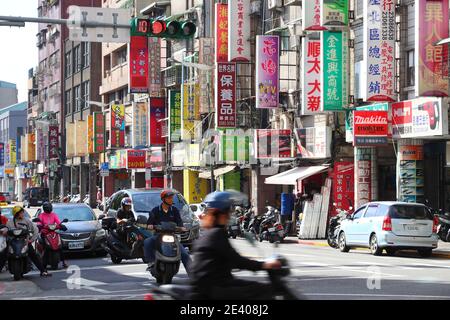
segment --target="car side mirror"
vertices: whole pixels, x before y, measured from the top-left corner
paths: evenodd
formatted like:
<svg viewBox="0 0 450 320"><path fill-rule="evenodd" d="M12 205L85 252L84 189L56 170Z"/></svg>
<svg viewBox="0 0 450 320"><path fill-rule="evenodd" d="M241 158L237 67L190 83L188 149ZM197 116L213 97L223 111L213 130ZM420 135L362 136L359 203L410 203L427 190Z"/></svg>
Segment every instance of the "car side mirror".
<svg viewBox="0 0 450 320"><path fill-rule="evenodd" d="M196 212L198 208L196 206L192 205L191 204L190 209L194 212Z"/></svg>
<svg viewBox="0 0 450 320"><path fill-rule="evenodd" d="M140 224L147 224L148 219L146 219L148 218L142 215L139 215L137 218L137 223Z"/></svg>
<svg viewBox="0 0 450 320"><path fill-rule="evenodd" d="M102 214L98 216L98 220L101 220L105 218L106 216L103 214Z"/></svg>
<svg viewBox="0 0 450 320"><path fill-rule="evenodd" d="M353 215L352 214L348 214L347 217L348 218L346 219L353 220Z"/></svg>

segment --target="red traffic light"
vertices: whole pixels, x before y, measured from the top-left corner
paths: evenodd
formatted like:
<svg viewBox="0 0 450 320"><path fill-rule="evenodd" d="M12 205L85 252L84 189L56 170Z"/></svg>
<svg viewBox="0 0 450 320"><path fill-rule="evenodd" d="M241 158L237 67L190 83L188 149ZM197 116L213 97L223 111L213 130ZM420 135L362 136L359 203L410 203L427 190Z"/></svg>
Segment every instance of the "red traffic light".
<svg viewBox="0 0 450 320"><path fill-rule="evenodd" d="M166 30L166 22L162 20L154 20L152 23L152 34L156 36L163 34Z"/></svg>

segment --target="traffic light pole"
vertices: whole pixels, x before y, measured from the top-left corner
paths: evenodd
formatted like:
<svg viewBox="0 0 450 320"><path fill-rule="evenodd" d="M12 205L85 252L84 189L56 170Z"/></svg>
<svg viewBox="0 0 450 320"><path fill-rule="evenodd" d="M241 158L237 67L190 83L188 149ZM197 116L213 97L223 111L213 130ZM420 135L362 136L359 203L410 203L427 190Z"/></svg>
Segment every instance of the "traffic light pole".
<svg viewBox="0 0 450 320"><path fill-rule="evenodd" d="M43 23L54 24L67 25L68 28L78 28L76 27L85 28L120 28L129 29L132 27L128 24L119 24L98 22L96 21L78 20L78 21L70 19L60 19L40 17L39 18L31 17L5 16L0 16L0 25L7 26L25 26L21 23L31 22L29 23Z"/></svg>

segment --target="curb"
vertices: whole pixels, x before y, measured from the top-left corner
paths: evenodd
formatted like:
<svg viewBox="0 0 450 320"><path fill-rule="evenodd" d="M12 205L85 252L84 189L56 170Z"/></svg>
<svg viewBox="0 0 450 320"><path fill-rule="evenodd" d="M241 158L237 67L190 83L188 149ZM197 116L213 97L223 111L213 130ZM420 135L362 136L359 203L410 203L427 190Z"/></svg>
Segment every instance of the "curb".
<svg viewBox="0 0 450 320"><path fill-rule="evenodd" d="M297 243L303 245L315 246L320 247L328 247L330 246L326 243L318 242L311 241L297 240ZM434 251L433 252L433 257L440 257L450 259L450 252ZM358 248L355 250L364 250L364 248Z"/></svg>

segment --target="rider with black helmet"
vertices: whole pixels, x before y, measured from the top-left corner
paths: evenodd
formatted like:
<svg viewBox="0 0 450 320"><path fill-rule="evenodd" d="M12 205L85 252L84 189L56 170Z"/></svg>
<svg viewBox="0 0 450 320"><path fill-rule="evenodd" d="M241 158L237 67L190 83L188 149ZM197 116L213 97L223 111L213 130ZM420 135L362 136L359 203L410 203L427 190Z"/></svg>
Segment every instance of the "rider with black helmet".
<svg viewBox="0 0 450 320"><path fill-rule="evenodd" d="M202 220L202 225L205 230L202 238L194 242L193 255L193 261L191 267L191 277L194 288L194 298L223 299L232 299L236 300L245 299L264 299L273 297L273 289L270 284L259 283L255 282L237 279L232 276L231 269L242 269L255 271L280 268L282 264L278 261L262 262L248 259L238 254L231 245L228 239L227 234L226 227L230 218L231 209L235 202L235 197L238 193L225 191L223 192L214 192L210 194L205 198L206 210Z"/></svg>
<svg viewBox="0 0 450 320"><path fill-rule="evenodd" d="M129 244L130 240L128 237L128 233L125 232L121 227L121 226L127 222L134 222L135 220L134 214L132 210L131 209L132 203L131 198L127 197L126 197L122 199L121 203L121 207L117 212L117 216L116 216L118 228L118 232L121 236L123 241Z"/></svg>

